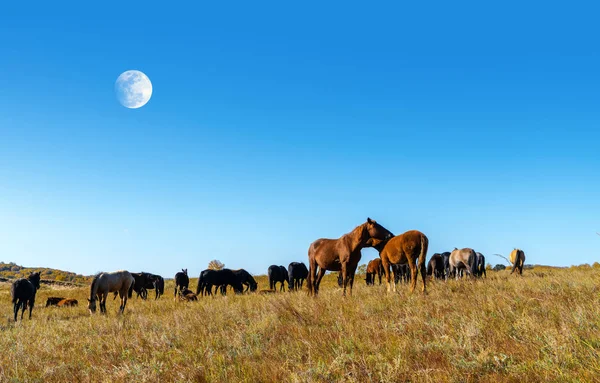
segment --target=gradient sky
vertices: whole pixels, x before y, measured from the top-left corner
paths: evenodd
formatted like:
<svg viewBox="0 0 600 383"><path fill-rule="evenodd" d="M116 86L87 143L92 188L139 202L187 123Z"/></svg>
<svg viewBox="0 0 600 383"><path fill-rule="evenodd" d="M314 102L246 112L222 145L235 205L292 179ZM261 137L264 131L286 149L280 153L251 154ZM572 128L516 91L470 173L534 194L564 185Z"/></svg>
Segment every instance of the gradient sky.
<svg viewBox="0 0 600 383"><path fill-rule="evenodd" d="M422 230L430 240L429 254L468 246L484 253L492 264L504 262L493 253L508 254L515 246L524 249L528 263L559 265L594 263L600 256L600 130L600 26L595 3L513 2L413 2L408 5L379 2L283 2L279 1L181 5L126 2L96 6L52 3L4 5L0 17L0 261L64 269L84 274L117 269L154 272L169 277L185 266L194 277L214 258L228 266L265 274L268 265L306 260L309 243L320 237L338 237L372 217L396 234L412 229ZM153 99L139 110L126 109L117 102L113 86L120 73L130 69L142 70L153 81ZM377 256L371 248L363 252L363 263Z"/></svg>

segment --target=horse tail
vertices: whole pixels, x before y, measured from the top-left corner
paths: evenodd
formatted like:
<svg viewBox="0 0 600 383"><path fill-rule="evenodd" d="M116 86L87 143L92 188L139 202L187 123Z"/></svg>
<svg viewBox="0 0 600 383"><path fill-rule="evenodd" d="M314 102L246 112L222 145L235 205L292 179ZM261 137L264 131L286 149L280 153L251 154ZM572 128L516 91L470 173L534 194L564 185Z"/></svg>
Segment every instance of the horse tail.
<svg viewBox="0 0 600 383"><path fill-rule="evenodd" d="M134 289L135 281L134 279L133 283L131 283L130 287L129 287L127 295L128 295L128 298L132 298L133 291ZM133 280L133 277L132 278Z"/></svg>
<svg viewBox="0 0 600 383"><path fill-rule="evenodd" d="M18 298L16 292L16 287L14 283L11 286L11 291L10 289L12 299L12 303L15 304L18 300Z"/></svg>
<svg viewBox="0 0 600 383"><path fill-rule="evenodd" d="M472 250L469 256L469 258L468 260L471 268L471 272L472 276L476 276L478 273L478 268L477 255L474 250Z"/></svg>
<svg viewBox="0 0 600 383"><path fill-rule="evenodd" d="M421 235L421 249L419 257L418 265L419 267L418 268L420 271L423 283L423 292L425 292L426 288L426 272L425 261L426 255L428 248L428 239L422 232ZM415 278L415 282L414 282L416 285L416 276ZM414 290L414 286L413 284L413 288Z"/></svg>
<svg viewBox="0 0 600 383"><path fill-rule="evenodd" d="M419 268L423 268L424 271L425 269L425 261L426 255L428 248L428 241L427 237L423 234L421 232L421 252L420 252L418 264Z"/></svg>

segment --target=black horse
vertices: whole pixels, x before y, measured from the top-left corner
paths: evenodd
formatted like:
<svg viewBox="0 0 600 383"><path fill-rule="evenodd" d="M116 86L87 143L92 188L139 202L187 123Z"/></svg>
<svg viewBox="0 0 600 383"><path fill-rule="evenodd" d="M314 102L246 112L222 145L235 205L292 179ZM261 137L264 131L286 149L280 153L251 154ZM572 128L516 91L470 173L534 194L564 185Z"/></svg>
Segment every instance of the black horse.
<svg viewBox="0 0 600 383"><path fill-rule="evenodd" d="M141 273L131 273L135 280L135 283L133 287L133 291L136 291L138 297L140 297L144 300L148 298L148 290L155 290L155 300L159 298L164 292L164 280L162 276L143 272Z"/></svg>
<svg viewBox="0 0 600 383"><path fill-rule="evenodd" d="M181 295L181 292L189 288L189 279L187 269L182 269L182 271L181 272L177 272L175 276L175 283L174 296L177 297L178 290L179 291Z"/></svg>
<svg viewBox="0 0 600 383"><path fill-rule="evenodd" d="M289 280L287 269L283 266L272 265L268 268L268 272L269 288L272 290L276 290L276 283L281 282L280 291L285 291L285 287L284 283Z"/></svg>
<svg viewBox="0 0 600 383"><path fill-rule="evenodd" d="M233 271L229 269L216 270L208 269L203 271L202 271L199 277L196 293L198 295L203 294L212 295L212 287L215 286L218 288L223 285L227 286L227 285L231 286L237 294L243 293L243 286Z"/></svg>
<svg viewBox="0 0 600 383"><path fill-rule="evenodd" d="M28 279L22 278L15 281L11 286L11 292L12 302L14 305L14 320L17 321L17 315L20 307L21 309L21 320L23 320L23 315L26 307L29 307L29 319L31 319L33 309L37 290L40 288L40 272L36 272L29 275Z"/></svg>
<svg viewBox="0 0 600 383"><path fill-rule="evenodd" d="M158 275L153 275L154 279L155 299L159 299L164 293L164 279L162 276Z"/></svg>
<svg viewBox="0 0 600 383"><path fill-rule="evenodd" d="M288 287L289 291L301 290L304 281L308 276L308 269L304 263L300 262L291 262L288 267Z"/></svg>
<svg viewBox="0 0 600 383"><path fill-rule="evenodd" d="M487 278L486 270L485 265L485 257L482 253L478 252L476 252L476 270L475 275L479 277L483 276Z"/></svg>
<svg viewBox="0 0 600 383"><path fill-rule="evenodd" d="M249 291L253 292L257 290L258 284L255 280L251 274L244 269L239 269L237 270L233 270L233 272L238 280L239 283L246 287L244 291L245 292Z"/></svg>
<svg viewBox="0 0 600 383"><path fill-rule="evenodd" d="M442 255L438 253L434 253L430 259L427 266L427 275L435 279L443 279L445 274L443 259Z"/></svg>
<svg viewBox="0 0 600 383"><path fill-rule="evenodd" d="M245 288L244 292L248 292L248 290L252 292L256 291L258 286L257 282L255 280L250 273L243 269L239 269L237 270L232 270L236 276L238 280ZM221 285L221 291L222 295L226 295L227 285Z"/></svg>
<svg viewBox="0 0 600 383"><path fill-rule="evenodd" d="M136 292L138 298L147 299L147 288L154 289L154 279L152 274L144 272L139 273L130 273L134 277L135 283L131 286L131 290ZM115 296L117 294L115 291Z"/></svg>
<svg viewBox="0 0 600 383"><path fill-rule="evenodd" d="M444 276L446 280L450 277L450 265L449 260L451 252L444 252L441 254L444 271Z"/></svg>

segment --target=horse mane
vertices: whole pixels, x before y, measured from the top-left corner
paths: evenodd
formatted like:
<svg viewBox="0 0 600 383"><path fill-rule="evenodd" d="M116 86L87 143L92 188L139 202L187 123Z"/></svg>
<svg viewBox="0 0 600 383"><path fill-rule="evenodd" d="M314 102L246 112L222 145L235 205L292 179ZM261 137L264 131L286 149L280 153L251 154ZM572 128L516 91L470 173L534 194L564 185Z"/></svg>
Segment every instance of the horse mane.
<svg viewBox="0 0 600 383"><path fill-rule="evenodd" d="M90 287L90 300L93 300L94 298L94 289L97 284L99 277L101 273L97 273L94 277L92 281L92 283Z"/></svg>

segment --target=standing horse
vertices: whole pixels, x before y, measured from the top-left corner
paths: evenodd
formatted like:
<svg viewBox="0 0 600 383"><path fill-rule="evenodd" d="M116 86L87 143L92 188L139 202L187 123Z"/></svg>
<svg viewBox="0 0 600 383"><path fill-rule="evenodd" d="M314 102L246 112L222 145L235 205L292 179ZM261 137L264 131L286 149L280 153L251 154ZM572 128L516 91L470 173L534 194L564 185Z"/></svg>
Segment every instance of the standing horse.
<svg viewBox="0 0 600 383"><path fill-rule="evenodd" d="M435 279L444 279L444 267L442 255L438 253L432 254L432 256L427 266L427 276L431 276Z"/></svg>
<svg viewBox="0 0 600 383"><path fill-rule="evenodd" d="M288 291L301 290L304 281L308 275L308 269L304 263L300 262L291 262L288 267Z"/></svg>
<svg viewBox="0 0 600 383"><path fill-rule="evenodd" d="M475 276L477 264L476 260L477 256L474 250L470 248L466 248L460 249L455 248L451 253L449 260L450 266L450 274L455 276L457 280L461 276L460 271L464 269L471 276Z"/></svg>
<svg viewBox="0 0 600 383"><path fill-rule="evenodd" d="M379 280L379 283L381 286L383 270L382 262L380 258L377 258L370 261L367 266L366 271L366 281L367 285L375 285L375 276L378 276Z"/></svg>
<svg viewBox="0 0 600 383"><path fill-rule="evenodd" d="M257 290L258 285L256 281L251 274L244 269L239 269L237 270L232 270L238 280L238 282L242 284L245 288L244 292L248 292L249 291L253 292Z"/></svg>
<svg viewBox="0 0 600 383"><path fill-rule="evenodd" d="M487 278L485 261L485 257L482 253L478 252L476 252L476 276L480 277L484 276L483 277Z"/></svg>
<svg viewBox="0 0 600 383"><path fill-rule="evenodd" d="M408 263L411 273L411 286L410 291L413 292L416 286L417 280L417 266L422 276L423 286L422 291L426 292L426 273L425 260L428 248L428 239L422 232L415 230L411 230L392 238L385 244L383 249L380 253L385 274L386 274L387 288L388 293L392 290L390 267L391 264L401 264ZM393 282L393 291L396 292L396 284Z"/></svg>
<svg viewBox="0 0 600 383"><path fill-rule="evenodd" d="M391 232L379 224L374 220L368 218L366 222L357 227L349 233L344 235L337 239L326 239L322 238L315 241L311 244L308 251L309 271L307 282L309 295L317 295L321 281L327 270L334 271L341 271L343 288L343 295L345 296L348 283L350 284L350 296L352 292L353 281L355 272L361 257L361 248L373 246L369 239L386 240L394 235Z"/></svg>
<svg viewBox="0 0 600 383"><path fill-rule="evenodd" d="M268 269L268 274L269 288L276 290L276 284L281 282L280 291L285 291L285 283L289 278L287 269L283 266L271 265Z"/></svg>
<svg viewBox="0 0 600 383"><path fill-rule="evenodd" d="M175 276L175 285L174 296L177 297L178 290L180 293L189 287L189 279L187 269L182 269L182 271L181 272L177 272Z"/></svg>
<svg viewBox="0 0 600 383"><path fill-rule="evenodd" d="M441 255L443 264L444 272L444 276L446 280L449 278L450 274L450 266L449 259L451 252L443 252Z"/></svg>
<svg viewBox="0 0 600 383"><path fill-rule="evenodd" d="M96 300L98 300L100 304L100 309L101 313L106 313L106 301L107 297L110 292L118 292L121 299L119 313L123 313L127 302L127 298L132 296L132 288L135 281L134 277L128 271L120 270L122 271L108 272L104 272L97 274L94 278L90 287L90 296L88 299L88 310L93 314L96 310Z"/></svg>
<svg viewBox="0 0 600 383"><path fill-rule="evenodd" d="M37 290L40 288L40 272L31 273L27 279L23 278L18 279L12 284L10 289L14 311L14 320L17 321L17 315L20 307L21 309L21 320L23 320L23 315L27 305L29 308L29 319L31 319L33 309Z"/></svg>
<svg viewBox="0 0 600 383"><path fill-rule="evenodd" d="M522 275L524 263L525 261L525 255L522 249L514 249L511 253L509 259L510 257L510 261L513 265L513 266L511 273L512 275L516 269L517 271L518 269L519 275Z"/></svg>

